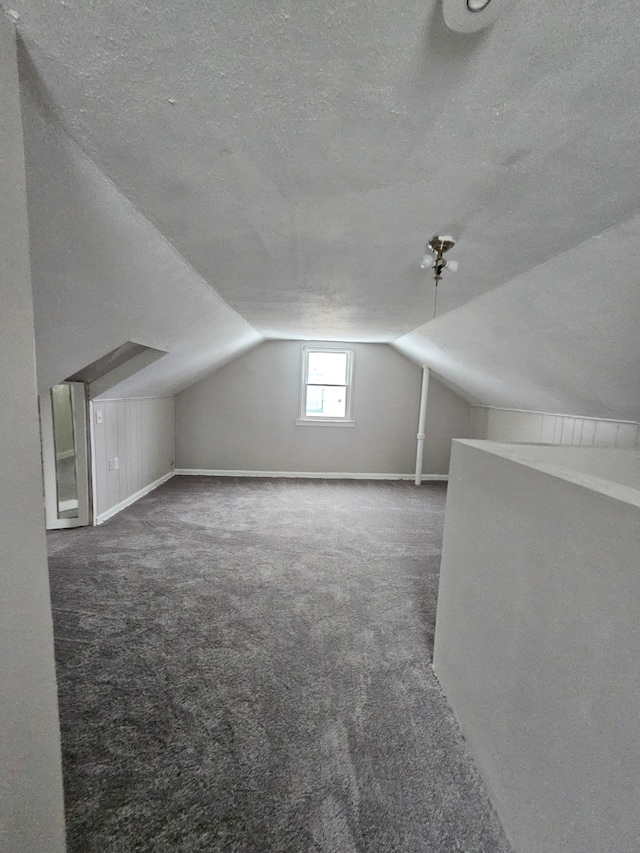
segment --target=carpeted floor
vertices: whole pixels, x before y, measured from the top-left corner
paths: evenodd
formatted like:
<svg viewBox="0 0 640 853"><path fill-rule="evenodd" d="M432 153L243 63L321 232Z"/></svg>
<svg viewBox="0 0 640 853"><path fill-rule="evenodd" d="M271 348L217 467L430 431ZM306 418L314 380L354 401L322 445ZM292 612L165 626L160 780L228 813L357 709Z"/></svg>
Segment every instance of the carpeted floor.
<svg viewBox="0 0 640 853"><path fill-rule="evenodd" d="M177 477L100 527L50 533L50 568L61 714L69 852L264 853L419 853L507 853L510 849L430 666L445 495L444 486L388 482L244 479Z"/></svg>

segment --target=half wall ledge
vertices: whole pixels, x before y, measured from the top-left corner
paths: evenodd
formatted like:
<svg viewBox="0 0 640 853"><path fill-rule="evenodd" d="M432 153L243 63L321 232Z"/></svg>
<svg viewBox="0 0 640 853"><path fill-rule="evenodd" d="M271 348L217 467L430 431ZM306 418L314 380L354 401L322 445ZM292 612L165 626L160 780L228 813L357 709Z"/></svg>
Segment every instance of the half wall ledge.
<svg viewBox="0 0 640 853"><path fill-rule="evenodd" d="M636 853L640 834L640 618L640 450L503 444L458 440L454 444L449 482L435 638L434 668L488 788L501 821L517 853L540 853L552 850L567 853L615 849L617 853Z"/></svg>

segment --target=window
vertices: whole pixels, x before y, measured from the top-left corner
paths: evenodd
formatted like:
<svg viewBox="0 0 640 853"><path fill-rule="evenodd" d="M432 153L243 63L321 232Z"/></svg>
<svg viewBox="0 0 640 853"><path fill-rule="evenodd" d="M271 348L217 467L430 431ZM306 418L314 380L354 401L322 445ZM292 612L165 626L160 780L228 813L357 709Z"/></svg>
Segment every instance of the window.
<svg viewBox="0 0 640 853"><path fill-rule="evenodd" d="M319 424L328 425L355 426L352 416L352 382L354 355L353 348L314 347L304 345L302 349L302 365L299 419L295 421L297 425Z"/></svg>

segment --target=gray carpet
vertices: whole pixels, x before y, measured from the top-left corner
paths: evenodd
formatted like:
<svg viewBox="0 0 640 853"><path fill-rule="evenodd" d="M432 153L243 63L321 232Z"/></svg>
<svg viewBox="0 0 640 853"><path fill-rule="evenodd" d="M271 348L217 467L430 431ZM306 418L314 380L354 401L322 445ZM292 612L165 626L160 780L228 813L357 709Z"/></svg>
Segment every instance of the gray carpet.
<svg viewBox="0 0 640 853"><path fill-rule="evenodd" d="M445 491L443 486L347 481L240 479L177 477L102 526L49 534L51 579L60 701L69 851L249 852L395 853L511 851L430 666L434 627Z"/></svg>

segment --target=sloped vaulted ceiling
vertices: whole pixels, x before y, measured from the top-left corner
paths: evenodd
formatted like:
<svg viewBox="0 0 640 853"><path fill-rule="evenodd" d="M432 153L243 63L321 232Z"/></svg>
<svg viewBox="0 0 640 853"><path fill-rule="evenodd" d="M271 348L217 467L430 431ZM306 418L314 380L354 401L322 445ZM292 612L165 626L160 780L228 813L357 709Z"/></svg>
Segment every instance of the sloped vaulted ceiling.
<svg viewBox="0 0 640 853"><path fill-rule="evenodd" d="M470 400L491 406L573 414L596 413L602 417L626 420L640 420L640 376L638 370L640 323L640 277L634 270L640 270L640 214L553 258L502 286L398 339L393 344L411 359L426 361L447 381L462 389Z"/></svg>
<svg viewBox="0 0 640 853"><path fill-rule="evenodd" d="M370 4L324 0L311 4L238 0L145 3L140 0L16 0L13 4L31 68L26 75L41 93L28 127L32 197L37 194L64 141L102 190L132 215L131 254L148 251L150 228L184 272L168 285L161 270L148 276L123 339L140 340L146 309L171 317L184 277L227 305L239 327L229 331L227 354L264 337L392 341L410 357L432 364L449 382L478 402L619 417L640 417L636 364L640 347L632 331L639 319L636 213L640 207L640 64L637 47L638 8L635 0L562 4L549 0L512 0L490 28L466 36L446 29L440 1ZM426 238L438 230L453 232L461 272L441 285L438 318L431 323L432 285L418 264ZM176 388L207 368L196 357L219 323L201 318L201 337L186 335L187 319L161 332L147 327L145 344L174 351L192 345L193 365L174 355ZM42 215L33 239L44 247L61 239L55 219ZM43 319L39 335L58 341L60 318ZM154 366L160 386L171 362L163 358ZM136 289L134 268L123 290ZM53 249L41 248L41 268Z"/></svg>

